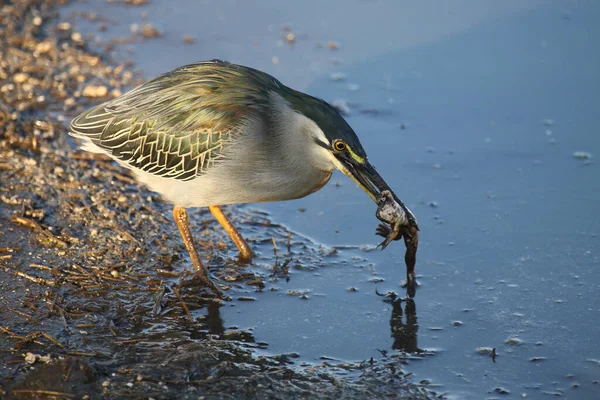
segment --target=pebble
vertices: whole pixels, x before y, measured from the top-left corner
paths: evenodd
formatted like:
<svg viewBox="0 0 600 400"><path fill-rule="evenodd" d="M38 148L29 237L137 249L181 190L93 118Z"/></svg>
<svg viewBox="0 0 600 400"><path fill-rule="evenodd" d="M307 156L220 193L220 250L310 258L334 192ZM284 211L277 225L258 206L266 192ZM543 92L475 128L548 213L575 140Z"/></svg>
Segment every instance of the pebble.
<svg viewBox="0 0 600 400"><path fill-rule="evenodd" d="M25 73L15 73L13 77L13 81L18 84L21 84L29 80L29 75Z"/></svg>
<svg viewBox="0 0 600 400"><path fill-rule="evenodd" d="M592 158L592 154L588 152L582 151L577 151L573 153L573 157L576 159L583 160L587 160L591 158Z"/></svg>
<svg viewBox="0 0 600 400"><path fill-rule="evenodd" d="M505 340L505 343L511 345L517 345L517 346L522 344L524 342L520 339L515 337L510 337Z"/></svg>
<svg viewBox="0 0 600 400"><path fill-rule="evenodd" d="M340 72L335 72L331 74L330 75L330 79L334 81L341 81L346 79L346 75L344 73Z"/></svg>
<svg viewBox="0 0 600 400"><path fill-rule="evenodd" d="M61 23L60 23L55 27L59 30L63 31L67 31L71 30L71 24L67 22L63 22Z"/></svg>
<svg viewBox="0 0 600 400"><path fill-rule="evenodd" d="M35 51L40 54L45 54L49 52L53 49L53 45L52 42L48 41L43 41L45 42L41 42L36 45Z"/></svg>
<svg viewBox="0 0 600 400"><path fill-rule="evenodd" d="M510 391L504 388L500 387L495 387L493 391L496 393L504 395L510 394Z"/></svg>
<svg viewBox="0 0 600 400"><path fill-rule="evenodd" d="M84 88L83 93L82 93L84 97L92 98L103 97L107 96L108 92L108 88L106 86L100 85L88 85Z"/></svg>
<svg viewBox="0 0 600 400"><path fill-rule="evenodd" d="M539 362L547 360L547 357L532 357L528 360L531 362Z"/></svg>
<svg viewBox="0 0 600 400"><path fill-rule="evenodd" d="M489 347L479 347L476 349L477 353L484 355L490 355L493 353L494 349L495 348Z"/></svg>
<svg viewBox="0 0 600 400"><path fill-rule="evenodd" d="M351 113L351 109L346 100L340 99L332 102L331 105L335 108L343 115L348 115Z"/></svg>
<svg viewBox="0 0 600 400"><path fill-rule="evenodd" d="M159 30L153 25L149 23L147 23L142 27L141 32L142 36L143 36L147 38L156 38L160 36L161 36L161 34Z"/></svg>

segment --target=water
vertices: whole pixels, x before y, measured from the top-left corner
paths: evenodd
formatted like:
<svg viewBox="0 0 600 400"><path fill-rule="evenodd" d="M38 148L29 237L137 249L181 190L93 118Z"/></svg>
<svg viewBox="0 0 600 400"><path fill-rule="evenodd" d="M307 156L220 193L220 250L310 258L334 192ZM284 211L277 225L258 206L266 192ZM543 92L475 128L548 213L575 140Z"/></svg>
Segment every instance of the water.
<svg viewBox="0 0 600 400"><path fill-rule="evenodd" d="M572 156L576 150L600 155L598 99L600 60L596 39L600 37L600 4L596 2L526 1L465 1L445 2L341 1L303 3L212 1L153 2L140 8L92 0L84 4L76 3L63 11L92 10L115 21L103 38L127 35L131 23L151 22L165 33L162 37L131 45L131 56L148 77L196 60L221 58L263 69L290 85L331 101L345 99L352 110L347 119L357 132L374 165L417 216L421 230L417 267L421 284L415 300L416 311L402 314L374 292L402 291L398 284L404 276L403 243L393 243L384 251L341 250L324 268L291 272L290 282L277 281L278 291L249 292L258 302L234 302L220 311L225 325L252 329L256 340L268 342L268 353L298 352L301 362L319 362L322 356L345 360L364 360L394 348L430 350L433 354L406 366L417 380L428 379L454 398L498 397L497 386L510 391L512 396L547 397L544 393L576 398L600 397L600 333L599 222L600 181L596 159L580 160ZM375 208L370 199L343 175L336 174L329 185L305 199L255 206L270 212L272 219L327 246L377 244ZM288 44L280 27L287 23L297 37L293 45ZM477 347L496 347L497 361L476 352ZM306 291L308 299L286 294L288 290ZM197 38L191 46L182 41L187 33ZM523 341L519 346L504 343L513 336ZM78 21L82 29L95 32L95 26ZM338 51L326 48L330 40L339 43ZM339 81L329 78L336 71L347 77Z"/></svg>

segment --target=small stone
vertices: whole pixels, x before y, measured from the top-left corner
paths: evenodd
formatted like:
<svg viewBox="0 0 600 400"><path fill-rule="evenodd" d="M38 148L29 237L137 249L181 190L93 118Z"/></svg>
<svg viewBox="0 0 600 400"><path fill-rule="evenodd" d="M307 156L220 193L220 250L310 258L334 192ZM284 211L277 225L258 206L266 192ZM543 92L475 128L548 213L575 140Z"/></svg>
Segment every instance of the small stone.
<svg viewBox="0 0 600 400"><path fill-rule="evenodd" d="M102 382L102 387L106 387L105 388L110 386L111 382L109 380L105 380L107 381Z"/></svg>
<svg viewBox="0 0 600 400"><path fill-rule="evenodd" d="M506 344L517 346L522 344L524 342L520 339L515 337L509 337L511 338L507 338L505 341Z"/></svg>
<svg viewBox="0 0 600 400"><path fill-rule="evenodd" d="M142 36L143 36L147 38L156 38L160 36L161 36L161 34L159 30L153 25L149 23L147 23L142 27L141 32Z"/></svg>
<svg viewBox="0 0 600 400"><path fill-rule="evenodd" d="M454 321L452 321L452 325L456 327L462 326L463 324L463 322L458 320Z"/></svg>
<svg viewBox="0 0 600 400"><path fill-rule="evenodd" d="M493 391L496 393L504 395L510 394L510 391L504 388L500 387L495 387Z"/></svg>
<svg viewBox="0 0 600 400"><path fill-rule="evenodd" d="M335 72L331 74L330 75L330 79L334 81L341 81L346 79L346 74L345 74L341 72Z"/></svg>
<svg viewBox="0 0 600 400"><path fill-rule="evenodd" d="M348 115L351 113L351 109L349 106L347 101L342 99L332 101L331 105L335 108L343 115Z"/></svg>
<svg viewBox="0 0 600 400"><path fill-rule="evenodd" d="M554 125L554 121L551 119L546 119L542 120L543 125L548 126L552 126Z"/></svg>
<svg viewBox="0 0 600 400"><path fill-rule="evenodd" d="M103 97L107 96L108 92L108 88L106 86L100 85L88 85L84 88L83 92L83 96L86 97L92 98Z"/></svg>
<svg viewBox="0 0 600 400"><path fill-rule="evenodd" d="M528 360L531 362L541 362L547 360L547 357L532 357Z"/></svg>
<svg viewBox="0 0 600 400"><path fill-rule="evenodd" d="M490 355L494 352L494 348L488 347L479 347L476 349L477 353L478 353L482 355Z"/></svg>
<svg viewBox="0 0 600 400"><path fill-rule="evenodd" d="M30 352L26 353L26 354L24 358L24 361L29 364L34 364L38 356Z"/></svg>
<svg viewBox="0 0 600 400"><path fill-rule="evenodd" d="M113 270L109 273L115 278L118 278L119 276L119 272L117 270Z"/></svg>
<svg viewBox="0 0 600 400"><path fill-rule="evenodd" d="M67 22L61 22L63 23L59 23L56 27L58 30L65 31L70 31L71 29L71 24Z"/></svg>
<svg viewBox="0 0 600 400"><path fill-rule="evenodd" d="M592 154L588 152L582 151L577 151L573 153L573 157L576 159L583 160L587 160L591 158L592 158Z"/></svg>
<svg viewBox="0 0 600 400"><path fill-rule="evenodd" d="M48 41L37 43L35 51L40 54L45 54L51 51L53 47L53 46L52 42Z"/></svg>
<svg viewBox="0 0 600 400"><path fill-rule="evenodd" d="M29 75L25 73L17 73L13 75L13 81L18 84L21 84L29 80Z"/></svg>

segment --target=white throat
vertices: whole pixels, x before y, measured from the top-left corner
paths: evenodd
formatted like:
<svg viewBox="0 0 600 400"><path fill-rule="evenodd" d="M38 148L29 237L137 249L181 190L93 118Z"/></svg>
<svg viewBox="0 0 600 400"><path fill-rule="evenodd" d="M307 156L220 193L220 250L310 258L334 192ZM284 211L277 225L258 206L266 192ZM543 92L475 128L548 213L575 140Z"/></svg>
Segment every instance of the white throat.
<svg viewBox="0 0 600 400"><path fill-rule="evenodd" d="M317 144L317 141L331 145L324 133L314 121L292 109L288 102L281 95L271 91L270 96L272 114L271 118L273 133L281 139L280 145L287 147L288 151L285 153L293 156L294 154L298 155L299 162L308 163L317 168L323 171L331 172L338 167L339 163L332 153Z"/></svg>

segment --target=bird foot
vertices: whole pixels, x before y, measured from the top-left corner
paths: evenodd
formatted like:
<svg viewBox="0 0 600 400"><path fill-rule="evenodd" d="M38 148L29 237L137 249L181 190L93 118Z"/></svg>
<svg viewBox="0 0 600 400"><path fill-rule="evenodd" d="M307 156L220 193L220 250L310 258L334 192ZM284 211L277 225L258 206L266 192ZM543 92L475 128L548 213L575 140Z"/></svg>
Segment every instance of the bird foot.
<svg viewBox="0 0 600 400"><path fill-rule="evenodd" d="M419 285L420 287L420 285L416 279L416 276L413 274L409 274L407 278L402 282L401 286L402 288L406 288L407 292L407 296L410 298L414 298L416 294L416 290Z"/></svg>

